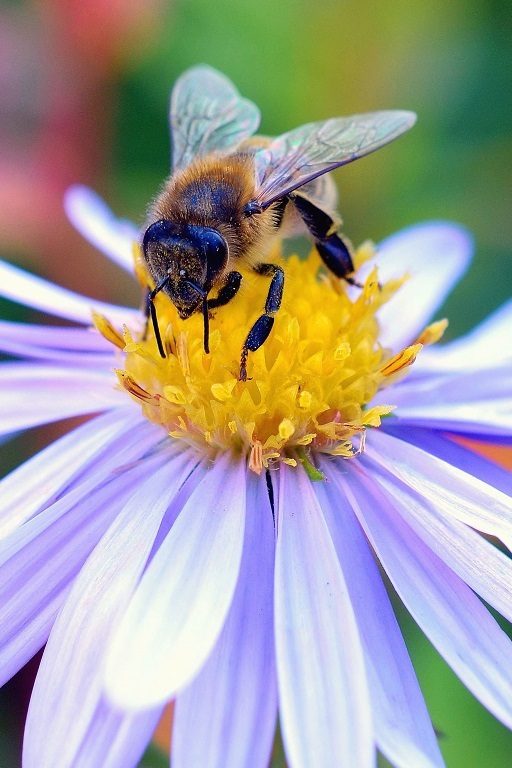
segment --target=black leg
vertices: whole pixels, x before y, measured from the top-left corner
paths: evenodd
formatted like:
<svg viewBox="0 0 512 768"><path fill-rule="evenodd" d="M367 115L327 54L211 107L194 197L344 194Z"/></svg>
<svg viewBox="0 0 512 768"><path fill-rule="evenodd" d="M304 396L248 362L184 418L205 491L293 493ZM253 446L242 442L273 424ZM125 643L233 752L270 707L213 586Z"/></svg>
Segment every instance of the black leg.
<svg viewBox="0 0 512 768"><path fill-rule="evenodd" d="M355 270L349 248L337 231L337 226L332 217L312 202L306 196L299 193L293 193L290 197L315 241L315 245L326 267L335 275L354 285L359 285L353 278L347 277Z"/></svg>
<svg viewBox="0 0 512 768"><path fill-rule="evenodd" d="M156 296L165 286L169 280L169 276L167 276L159 283L158 283L154 289L148 292L147 297L145 314L147 318L151 317L152 323L159 352L162 358L166 357L160 333L155 305L154 304L154 300ZM147 331L147 321L144 337L145 338Z"/></svg>
<svg viewBox="0 0 512 768"><path fill-rule="evenodd" d="M281 267L273 264L261 264L254 269L258 274L265 275L273 275L269 288L265 305L264 313L256 321L253 325L248 334L243 347L241 357L239 380L243 381L247 381L247 374L246 365L249 351L256 351L265 341L268 337L272 328L274 321L273 315L279 310L281 304L284 284L284 272Z"/></svg>
<svg viewBox="0 0 512 768"><path fill-rule="evenodd" d="M239 272L233 271L228 273L225 283L220 289L216 297L208 300L208 309L210 310L227 304L237 293L240 287L242 276Z"/></svg>

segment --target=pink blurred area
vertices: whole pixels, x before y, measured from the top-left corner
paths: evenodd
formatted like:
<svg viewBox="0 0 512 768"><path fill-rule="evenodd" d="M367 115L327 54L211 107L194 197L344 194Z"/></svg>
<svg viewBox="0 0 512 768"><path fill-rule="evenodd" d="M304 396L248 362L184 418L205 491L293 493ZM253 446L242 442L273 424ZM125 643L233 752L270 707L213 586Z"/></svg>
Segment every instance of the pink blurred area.
<svg viewBox="0 0 512 768"><path fill-rule="evenodd" d="M114 106L114 86L124 68L133 65L149 44L163 9L163 0L35 0L25 4L1 8L0 13L0 96L2 107L0 122L0 253L18 260L37 259L37 270L56 279L69 262L69 256L89 253L66 221L62 208L63 191L74 181L94 183L105 171L111 151L110 133ZM71 273L67 285L83 292L98 286L92 270L80 275L80 287Z"/></svg>

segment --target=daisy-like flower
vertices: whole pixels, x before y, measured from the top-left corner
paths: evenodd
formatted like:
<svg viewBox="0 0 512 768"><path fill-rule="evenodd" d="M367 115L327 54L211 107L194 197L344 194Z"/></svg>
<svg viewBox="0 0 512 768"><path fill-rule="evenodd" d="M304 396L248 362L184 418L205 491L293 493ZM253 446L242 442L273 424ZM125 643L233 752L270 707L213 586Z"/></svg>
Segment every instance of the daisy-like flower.
<svg viewBox="0 0 512 768"><path fill-rule="evenodd" d="M0 324L1 349L18 360L0 365L0 430L5 435L70 416L92 416L3 479L0 552L1 674L5 682L47 642L30 703L24 748L24 768L135 767L168 700L176 698L172 746L172 767L264 768L268 763L278 716L290 768L373 766L377 748L398 768L419 768L443 765L436 737L379 569L379 563L411 615L465 685L502 722L512 727L512 645L483 602L512 618L512 564L494 540L512 547L511 479L506 472L452 440L454 434L510 441L512 361L507 335L512 317L511 303L462 340L425 349L442 335L444 323L425 324L470 261L471 242L466 232L451 224L429 223L403 231L374 248L366 243L356 254L362 291L319 274L319 258L287 261L284 302L268 341L248 359L249 381L238 381L240 350L248 328L262 307L265 280L246 277L240 294L211 321L210 355L203 353L201 316L181 320L168 297L157 296L158 318L168 357L160 358L151 327L144 340L144 319L138 310L99 303L0 263L0 290L3 296L76 323L76 327ZM78 229L108 256L146 282L133 226L117 220L92 193L77 187L67 197L67 211Z"/></svg>

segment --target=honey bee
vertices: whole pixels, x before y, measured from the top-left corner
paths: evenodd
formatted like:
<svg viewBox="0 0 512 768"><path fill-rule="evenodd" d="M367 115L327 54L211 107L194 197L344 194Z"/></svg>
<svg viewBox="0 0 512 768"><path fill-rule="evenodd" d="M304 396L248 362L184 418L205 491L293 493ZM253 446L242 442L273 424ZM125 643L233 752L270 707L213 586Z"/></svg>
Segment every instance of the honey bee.
<svg viewBox="0 0 512 768"><path fill-rule="evenodd" d="M230 302L238 292L242 277L236 267L242 263L270 280L265 306L248 333L241 352L239 380L247 380L247 354L258 349L269 336L282 299L284 280L283 268L266 260L274 238L294 234L302 229L308 231L326 267L336 276L354 284L354 267L350 247L339 232L341 220L336 212L336 193L332 179L325 174L372 152L396 138L414 125L416 115L407 111L382 111L309 123L273 139L253 135L258 128L260 117L258 108L250 101L241 97L231 82L216 70L202 64L187 71L177 80L171 96L170 121L173 155L172 172L151 207L142 245L145 261L156 286L147 294L146 315L151 319L160 355L165 357L154 301L161 290L172 300L181 318L185 319L197 312L202 312L204 323L204 351L209 353L209 321L213 310Z"/></svg>

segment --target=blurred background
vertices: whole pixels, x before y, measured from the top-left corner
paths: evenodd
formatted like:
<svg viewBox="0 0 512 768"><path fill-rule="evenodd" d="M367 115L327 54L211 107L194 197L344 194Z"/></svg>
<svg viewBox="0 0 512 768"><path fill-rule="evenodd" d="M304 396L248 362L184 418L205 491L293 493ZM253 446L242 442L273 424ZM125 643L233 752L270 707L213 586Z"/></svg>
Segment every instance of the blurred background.
<svg viewBox="0 0 512 768"><path fill-rule="evenodd" d="M512 15L507 0L451 0L372 2L368 0L323 0L314 7L310 0L264 0L248 3L225 0L43 0L3 2L0 19L0 256L80 292L106 299L137 302L139 298L131 283L82 241L65 220L61 203L64 190L72 181L90 184L106 198L116 213L142 223L146 206L168 171L170 154L167 120L169 90L178 75L188 66L204 61L224 71L263 111L262 133L277 134L311 120L371 110L395 108L414 109L420 117L416 128L397 143L336 173L346 233L355 244L367 237L377 241L403 226L425 219L449 218L465 225L475 234L476 254L470 273L450 297L443 311L450 319L449 336L456 336L470 328L511 295L512 279L512 106ZM510 765L512 738L462 687L407 617L398 611L449 768ZM20 733L36 660L5 688L0 703L0 766L8 768L19 766ZM12 440L2 454L4 472L59 433L61 424ZM146 768L164 765L165 735L143 760ZM1 316L24 320L35 319L26 310L0 301ZM285 766L278 744L273 765Z"/></svg>

